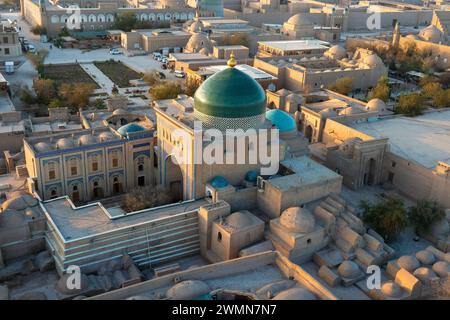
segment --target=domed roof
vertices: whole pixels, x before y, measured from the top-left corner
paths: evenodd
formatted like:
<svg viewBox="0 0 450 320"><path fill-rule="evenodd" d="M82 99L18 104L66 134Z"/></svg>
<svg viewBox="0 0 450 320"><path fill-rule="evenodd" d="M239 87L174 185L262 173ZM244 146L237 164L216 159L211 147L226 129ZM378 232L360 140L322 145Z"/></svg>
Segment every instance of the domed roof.
<svg viewBox="0 0 450 320"><path fill-rule="evenodd" d="M198 52L203 48L205 48L210 51L212 48L212 44L210 40L205 34L201 33L194 33L190 38L187 43L186 45L186 49L191 52Z"/></svg>
<svg viewBox="0 0 450 320"><path fill-rule="evenodd" d="M339 115L353 115L363 113L361 112L363 111L356 107L347 107L339 111Z"/></svg>
<svg viewBox="0 0 450 320"><path fill-rule="evenodd" d="M227 180L222 176L215 176L211 181L211 185L215 188L223 188L228 186L229 184Z"/></svg>
<svg viewBox="0 0 450 320"><path fill-rule="evenodd" d="M292 232L306 233L313 232L315 225L315 218L308 209L300 207L292 207L283 211L280 217L280 224L288 230Z"/></svg>
<svg viewBox="0 0 450 320"><path fill-rule="evenodd" d="M290 94L286 96L286 100L292 103L297 103L301 104L303 101L303 97L301 95L293 93L290 93Z"/></svg>
<svg viewBox="0 0 450 320"><path fill-rule="evenodd" d="M115 137L113 133L111 132L103 132L101 133L100 133L98 137L101 142L106 141L113 140Z"/></svg>
<svg viewBox="0 0 450 320"><path fill-rule="evenodd" d="M209 286L205 283L201 281L197 280L187 280L178 283L169 289L166 293L167 298L174 300L189 300L202 295L206 294L210 292Z"/></svg>
<svg viewBox="0 0 450 320"><path fill-rule="evenodd" d="M445 277L449 276L450 272L450 264L445 261L439 261L435 263L434 263L431 269L441 277Z"/></svg>
<svg viewBox="0 0 450 320"><path fill-rule="evenodd" d="M386 109L386 105L385 102L378 98L373 98L375 99L371 99L366 105L366 110L372 112L380 112Z"/></svg>
<svg viewBox="0 0 450 320"><path fill-rule="evenodd" d="M330 58L340 60L347 57L346 56L347 54L345 49L342 46L338 45L334 45L324 53L324 55Z"/></svg>
<svg viewBox="0 0 450 320"><path fill-rule="evenodd" d="M115 115L123 115L128 113L128 112L121 108L117 108L119 109L114 110L112 114Z"/></svg>
<svg viewBox="0 0 450 320"><path fill-rule="evenodd" d="M401 287L394 282L392 281L386 281L381 287L381 291L384 295L389 297L396 298L401 296L402 291Z"/></svg>
<svg viewBox="0 0 450 320"><path fill-rule="evenodd" d="M442 37L442 33L436 26L432 25L431 25L419 32L419 37L426 41L437 43L441 41Z"/></svg>
<svg viewBox="0 0 450 320"><path fill-rule="evenodd" d="M287 23L296 26L312 26L313 24L309 21L308 16L308 14L304 13L299 13L293 16L288 19Z"/></svg>
<svg viewBox="0 0 450 320"><path fill-rule="evenodd" d="M126 136L129 133L131 133L145 131L146 129L140 125L134 123L130 123L121 127L117 130L122 136Z"/></svg>
<svg viewBox="0 0 450 320"><path fill-rule="evenodd" d="M416 257L410 255L406 255L401 257L397 260L397 264L401 267L405 269L410 272L412 272L416 269L420 267L420 263L417 259Z"/></svg>
<svg viewBox="0 0 450 320"><path fill-rule="evenodd" d="M309 291L303 288L292 288L283 291L277 294L272 300L316 300L316 297Z"/></svg>
<svg viewBox="0 0 450 320"><path fill-rule="evenodd" d="M384 68L384 64L379 56L375 54L371 54L363 58L363 63L367 65L372 68L375 68L383 66Z"/></svg>
<svg viewBox="0 0 450 320"><path fill-rule="evenodd" d="M284 88L281 89L275 92L279 95L282 96L286 96L291 93L290 92L290 91Z"/></svg>
<svg viewBox="0 0 450 320"><path fill-rule="evenodd" d="M416 253L416 257L418 260L420 262L424 264L430 265L434 263L436 259L433 253L427 250L421 250Z"/></svg>
<svg viewBox="0 0 450 320"><path fill-rule="evenodd" d="M59 149L66 149L74 147L74 141L70 139L66 138L60 138L56 143L56 147Z"/></svg>
<svg viewBox="0 0 450 320"><path fill-rule="evenodd" d="M82 136L78 139L78 144L81 145L87 145L94 144L98 142L97 138L95 137L91 134L87 134Z"/></svg>
<svg viewBox="0 0 450 320"><path fill-rule="evenodd" d="M52 148L48 143L44 142L39 142L34 145L34 149L38 152L47 152L52 150Z"/></svg>
<svg viewBox="0 0 450 320"><path fill-rule="evenodd" d="M216 73L204 81L197 90L194 97L195 110L204 114L211 116L225 118L237 118L250 117L264 114L265 110L266 98L264 91L258 82L245 73L233 67L230 67ZM234 62L234 57L229 60Z"/></svg>
<svg viewBox="0 0 450 320"><path fill-rule="evenodd" d="M252 225L253 223L252 219L246 214L242 212L238 211L238 212L233 213L226 218L225 221L227 225L231 227L236 229L246 227Z"/></svg>
<svg viewBox="0 0 450 320"><path fill-rule="evenodd" d="M190 25L189 30L189 31L197 33L197 32L201 32L203 29L203 23L200 21L195 21Z"/></svg>
<svg viewBox="0 0 450 320"><path fill-rule="evenodd" d="M253 171L248 171L245 176L245 180L251 182L256 182L257 178L259 174L257 171L255 171L251 170Z"/></svg>
<svg viewBox="0 0 450 320"><path fill-rule="evenodd" d="M294 119L286 112L282 110L278 109L274 109L266 112L266 119L270 120L275 127L281 132L288 132L296 129L296 124Z"/></svg>
<svg viewBox="0 0 450 320"><path fill-rule="evenodd" d="M437 277L437 275L434 271L429 268L425 267L421 267L417 269L416 269L413 274L416 277L421 281L423 282L427 282L427 281L436 277Z"/></svg>
<svg viewBox="0 0 450 320"><path fill-rule="evenodd" d="M358 266L355 262L349 260L345 260L339 265L338 270L339 275L340 275L345 278L352 279L357 278L360 274L360 270Z"/></svg>

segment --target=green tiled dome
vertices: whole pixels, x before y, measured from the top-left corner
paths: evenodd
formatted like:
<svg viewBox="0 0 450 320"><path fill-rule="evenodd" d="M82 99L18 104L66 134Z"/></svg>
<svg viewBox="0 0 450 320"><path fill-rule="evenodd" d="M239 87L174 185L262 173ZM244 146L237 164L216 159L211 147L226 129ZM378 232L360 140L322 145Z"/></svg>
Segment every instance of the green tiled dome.
<svg viewBox="0 0 450 320"><path fill-rule="evenodd" d="M230 67L215 74L206 80L198 89L195 94L195 110L209 116L225 118L239 118L250 117L264 114L266 99L264 90L255 80L243 72L233 67Z"/></svg>

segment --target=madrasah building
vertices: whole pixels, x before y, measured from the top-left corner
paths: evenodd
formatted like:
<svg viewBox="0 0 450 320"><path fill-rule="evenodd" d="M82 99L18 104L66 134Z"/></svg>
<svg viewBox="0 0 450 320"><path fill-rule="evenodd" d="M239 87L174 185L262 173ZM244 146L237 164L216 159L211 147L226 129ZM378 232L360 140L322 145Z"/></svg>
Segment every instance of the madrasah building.
<svg viewBox="0 0 450 320"><path fill-rule="evenodd" d="M290 158L299 157L308 154L308 141L297 129L294 117L281 110L266 110L266 93L255 80L235 67L236 63L232 56L228 68L208 78L200 87L193 98L184 95L174 99L154 101L153 107L156 114L156 129L151 125L145 127L142 123L130 122L121 126L122 122L118 122L116 126L106 123L102 127L86 129L75 133L56 134L25 139L24 148L27 168L35 191L45 200L67 195L75 202L85 202L129 191L137 186L164 184L174 194L176 200L188 200L202 198L213 193L209 190L215 185L241 185L246 183L255 184L261 168L270 165L257 156L255 161L249 161L252 150L265 144L268 153L279 154L275 164L278 169L278 162ZM215 148L207 130L202 132L201 140L197 139L194 124L199 121L204 129L215 128L223 132L227 129L242 129L245 136L249 129L254 129L253 135L245 138L245 163L238 162L238 142L231 151L228 146L223 147L224 159L232 157L234 161L224 160L225 164L198 162L198 153L205 154ZM185 161L177 164L174 155L182 152ZM113 112L114 116L125 117L125 110L118 109ZM263 140L259 134L262 128L268 132ZM276 129L280 139L271 140Z"/></svg>

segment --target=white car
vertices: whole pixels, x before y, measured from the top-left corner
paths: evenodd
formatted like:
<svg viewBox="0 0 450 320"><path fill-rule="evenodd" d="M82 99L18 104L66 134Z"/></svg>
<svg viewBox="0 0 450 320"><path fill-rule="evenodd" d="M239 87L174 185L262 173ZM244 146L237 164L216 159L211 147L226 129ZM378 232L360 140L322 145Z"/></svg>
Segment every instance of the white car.
<svg viewBox="0 0 450 320"><path fill-rule="evenodd" d="M117 55L122 54L122 52L115 48L109 50L109 54L113 55Z"/></svg>
<svg viewBox="0 0 450 320"><path fill-rule="evenodd" d="M182 71L176 70L174 73L175 77L179 78L183 78L185 77L185 73Z"/></svg>
<svg viewBox="0 0 450 320"><path fill-rule="evenodd" d="M36 47L32 44L28 44L27 47L28 52L35 53L36 53Z"/></svg>

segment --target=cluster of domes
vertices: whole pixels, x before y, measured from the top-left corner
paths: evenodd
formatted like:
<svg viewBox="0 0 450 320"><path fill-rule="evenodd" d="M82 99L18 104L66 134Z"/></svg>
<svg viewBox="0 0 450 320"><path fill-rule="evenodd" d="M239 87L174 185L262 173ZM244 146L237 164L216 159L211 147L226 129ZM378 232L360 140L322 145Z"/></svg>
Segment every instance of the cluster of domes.
<svg viewBox="0 0 450 320"><path fill-rule="evenodd" d="M75 145L74 141L72 139L66 138L60 138L56 143L56 148L59 149L66 149L73 148Z"/></svg>
<svg viewBox="0 0 450 320"><path fill-rule="evenodd" d="M315 219L311 212L307 209L303 207L292 207L283 211L280 217L280 224L287 230L291 232L305 233L309 233L314 231L315 225Z"/></svg>
<svg viewBox="0 0 450 320"><path fill-rule="evenodd" d="M212 41L205 34L201 33L194 33L189 39L185 47L188 52L197 53L204 49L208 53L212 52L213 46Z"/></svg>
<svg viewBox="0 0 450 320"><path fill-rule="evenodd" d="M397 261L397 264L402 268L410 272L412 272L416 269L420 267L420 263L417 259L416 257L408 255L400 257Z"/></svg>
<svg viewBox="0 0 450 320"><path fill-rule="evenodd" d="M416 257L419 262L426 265L432 265L436 260L436 259L433 253L427 250L421 250L416 253Z"/></svg>

